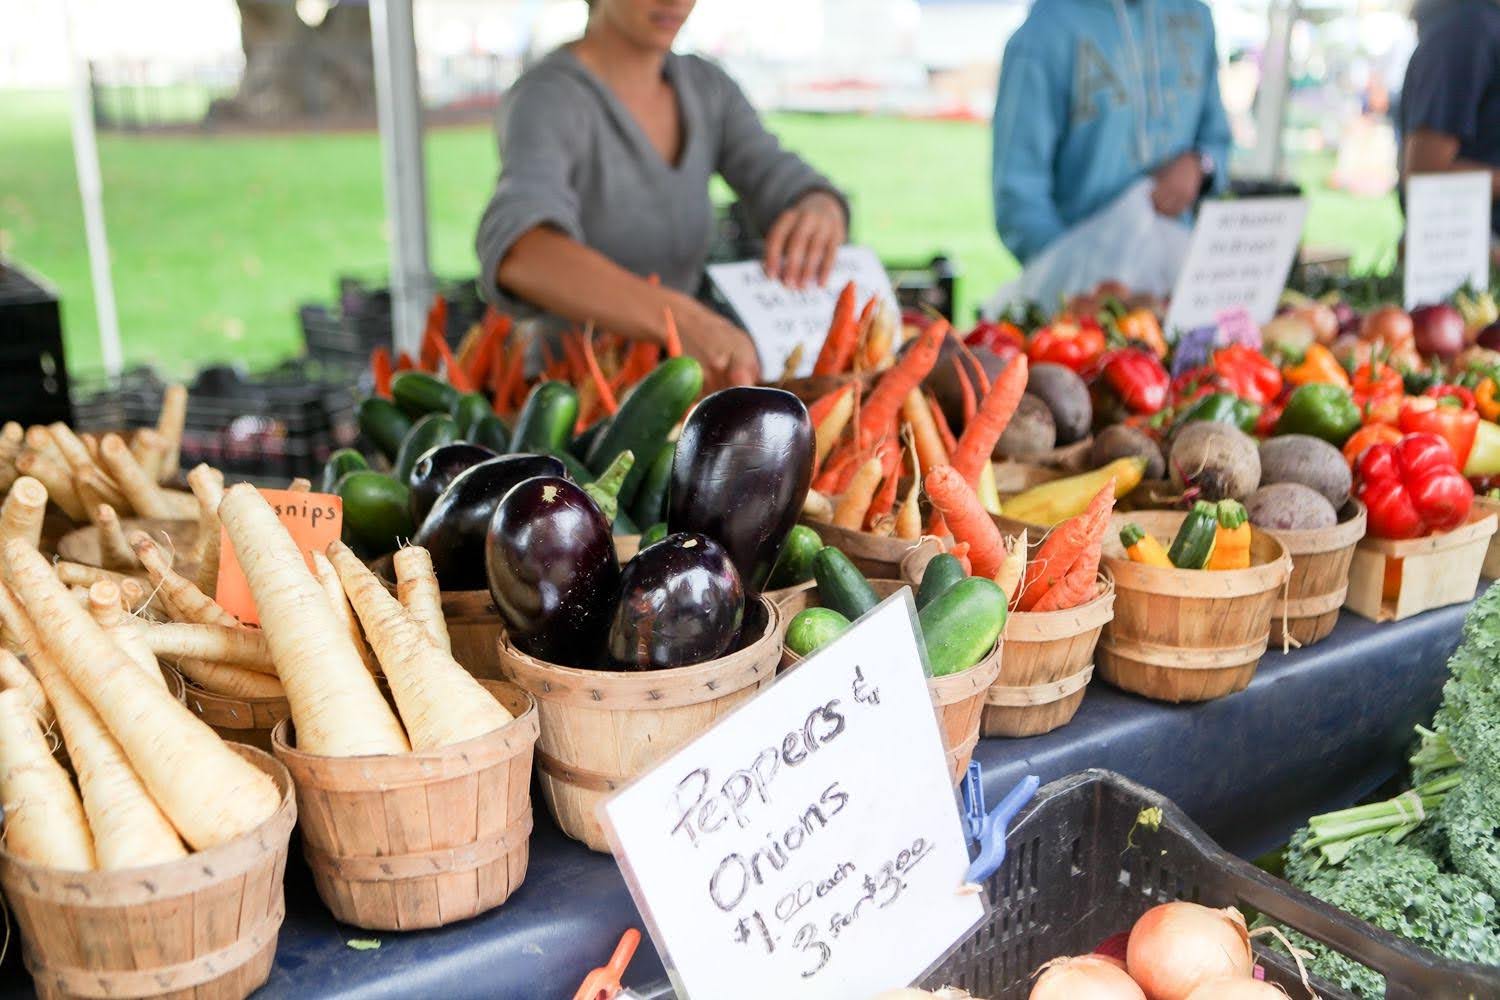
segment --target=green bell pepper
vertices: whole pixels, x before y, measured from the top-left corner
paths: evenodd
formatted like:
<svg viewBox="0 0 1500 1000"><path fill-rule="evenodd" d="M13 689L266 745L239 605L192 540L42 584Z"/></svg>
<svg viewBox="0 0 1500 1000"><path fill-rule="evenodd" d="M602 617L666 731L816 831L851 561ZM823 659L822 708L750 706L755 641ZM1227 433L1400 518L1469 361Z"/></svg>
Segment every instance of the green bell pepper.
<svg viewBox="0 0 1500 1000"><path fill-rule="evenodd" d="M1290 397L1274 431L1276 435L1301 434L1319 437L1339 448L1359 428L1361 421L1360 412L1347 389L1338 385L1309 383L1298 387Z"/></svg>
<svg viewBox="0 0 1500 1000"><path fill-rule="evenodd" d="M1226 392L1218 392L1205 395L1191 402L1177 419L1174 429L1192 422L1207 422L1228 424L1248 433L1253 433L1262 408L1257 404Z"/></svg>

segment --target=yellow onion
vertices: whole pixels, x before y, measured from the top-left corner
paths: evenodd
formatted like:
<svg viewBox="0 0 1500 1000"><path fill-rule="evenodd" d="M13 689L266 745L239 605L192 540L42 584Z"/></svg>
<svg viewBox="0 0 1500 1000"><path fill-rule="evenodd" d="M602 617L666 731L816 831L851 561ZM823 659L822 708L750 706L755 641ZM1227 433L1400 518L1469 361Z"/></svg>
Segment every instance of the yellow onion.
<svg viewBox="0 0 1500 1000"><path fill-rule="evenodd" d="M1132 978L1117 965L1117 961L1098 955L1058 958L1042 966L1040 974L1029 995L1029 1000L1146 1000L1145 994Z"/></svg>
<svg viewBox="0 0 1500 1000"><path fill-rule="evenodd" d="M1246 923L1238 910L1232 907L1221 910L1181 901L1162 904L1147 911L1131 929L1126 958L1129 975L1142 987L1148 1000L1185 1000L1202 985L1220 979L1250 979L1253 962Z"/></svg>
<svg viewBox="0 0 1500 1000"><path fill-rule="evenodd" d="M1220 979L1205 983L1196 989L1189 995L1188 1000L1287 1000L1288 994L1278 986L1252 979Z"/></svg>

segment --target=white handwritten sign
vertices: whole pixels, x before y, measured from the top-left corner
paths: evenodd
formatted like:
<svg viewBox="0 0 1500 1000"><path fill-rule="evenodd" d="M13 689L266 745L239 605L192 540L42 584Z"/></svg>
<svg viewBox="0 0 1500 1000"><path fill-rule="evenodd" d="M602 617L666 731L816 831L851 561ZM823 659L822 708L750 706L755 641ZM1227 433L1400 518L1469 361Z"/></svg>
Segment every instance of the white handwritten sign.
<svg viewBox="0 0 1500 1000"><path fill-rule="evenodd" d="M894 311L898 308L889 276L875 252L868 247L846 246L840 248L828 284L794 290L766 276L759 260L710 265L706 270L711 280L728 301L755 342L765 377L772 381L780 375L789 355L799 344L806 345L797 375L809 375L828 328L838 294L847 282L853 281L860 304L874 294L883 297Z"/></svg>
<svg viewBox="0 0 1500 1000"><path fill-rule="evenodd" d="M1404 278L1404 300L1407 308L1442 302L1467 283L1480 290L1488 286L1491 221L1491 180L1488 172L1464 172L1410 177L1407 182Z"/></svg>
<svg viewBox="0 0 1500 1000"><path fill-rule="evenodd" d="M985 913L979 897L958 892L970 860L924 674L910 589L903 589L867 615L860 623L607 802L600 811L616 857L681 997L721 1000L864 1000L881 990L911 984L972 929Z"/></svg>
<svg viewBox="0 0 1500 1000"><path fill-rule="evenodd" d="M1214 325L1222 312L1242 307L1256 324L1264 324L1273 318L1299 243L1307 208L1303 198L1247 198L1206 202L1201 209L1190 240L1186 261L1175 285L1166 322L1168 330L1184 331Z"/></svg>

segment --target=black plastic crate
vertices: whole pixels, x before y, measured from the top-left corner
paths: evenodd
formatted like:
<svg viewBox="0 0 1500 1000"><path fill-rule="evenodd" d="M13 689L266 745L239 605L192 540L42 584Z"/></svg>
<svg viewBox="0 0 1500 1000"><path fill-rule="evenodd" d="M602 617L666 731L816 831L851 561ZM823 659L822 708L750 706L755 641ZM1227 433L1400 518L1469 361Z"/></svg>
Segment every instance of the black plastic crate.
<svg viewBox="0 0 1500 1000"><path fill-rule="evenodd" d="M356 436L354 387L320 382L317 372L298 361L252 377L222 366L204 370L189 386L189 398L182 444L182 463L185 468L204 461L232 475L276 482L299 476L315 478L331 451L351 444ZM74 408L78 428L101 432L156 425L166 383L149 367L130 370L116 379L99 378L75 385Z"/></svg>
<svg viewBox="0 0 1500 1000"><path fill-rule="evenodd" d="M25 425L72 420L69 401L69 382L62 339L59 301L56 292L12 262L0 260L0 420L15 420Z"/></svg>
<svg viewBox="0 0 1500 1000"><path fill-rule="evenodd" d="M1008 859L985 886L993 909L984 925L927 980L926 986L955 985L992 1000L1026 1000L1036 968L1056 957L1090 952L1107 938L1127 930L1151 906L1178 898L1217 907L1238 906L1250 920L1256 914L1300 931L1386 976L1389 1000L1469 1000L1500 997L1500 969L1446 960L1338 910L1222 850L1170 801L1111 772L1091 769L1047 785L1017 821L1008 837ZM1293 998L1307 995L1288 956L1264 948L1265 937L1256 941L1257 957L1271 981L1284 987ZM1351 995L1314 979L1313 985L1325 1000L1345 1000ZM1163 819L1156 830L1138 822L1143 809L1160 808Z"/></svg>
<svg viewBox="0 0 1500 1000"><path fill-rule="evenodd" d="M391 297L388 289L371 287L354 278L345 277L338 279L338 301L335 307L312 302L302 305L298 312L308 360L314 363L313 374L326 381L344 381L353 373L362 374L368 365L370 353L378 346L391 347L393 342ZM485 305L479 295L476 279L440 281L438 289L449 305L445 337L455 348L466 333L482 317Z"/></svg>

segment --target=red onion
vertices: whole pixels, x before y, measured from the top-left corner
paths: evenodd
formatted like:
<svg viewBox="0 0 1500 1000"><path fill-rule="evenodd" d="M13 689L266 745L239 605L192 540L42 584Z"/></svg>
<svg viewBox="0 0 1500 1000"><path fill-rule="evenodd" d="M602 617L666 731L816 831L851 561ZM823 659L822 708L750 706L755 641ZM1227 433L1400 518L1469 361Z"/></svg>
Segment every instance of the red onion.
<svg viewBox="0 0 1500 1000"><path fill-rule="evenodd" d="M1116 965L1114 960L1098 955L1058 958L1042 966L1040 974L1029 995L1029 1000L1146 1000L1146 995L1130 976Z"/></svg>
<svg viewBox="0 0 1500 1000"><path fill-rule="evenodd" d="M1411 316L1416 351L1424 357L1438 356L1448 361L1455 357L1463 350L1466 330L1462 315L1452 306L1445 304L1418 307L1412 311Z"/></svg>
<svg viewBox="0 0 1500 1000"><path fill-rule="evenodd" d="M1204 983L1226 978L1247 979L1252 975L1253 961L1246 924L1240 912L1232 907L1219 910L1188 902L1171 902L1149 909L1133 926L1127 951L1127 966L1130 976L1141 986L1149 1000L1185 1000Z"/></svg>

